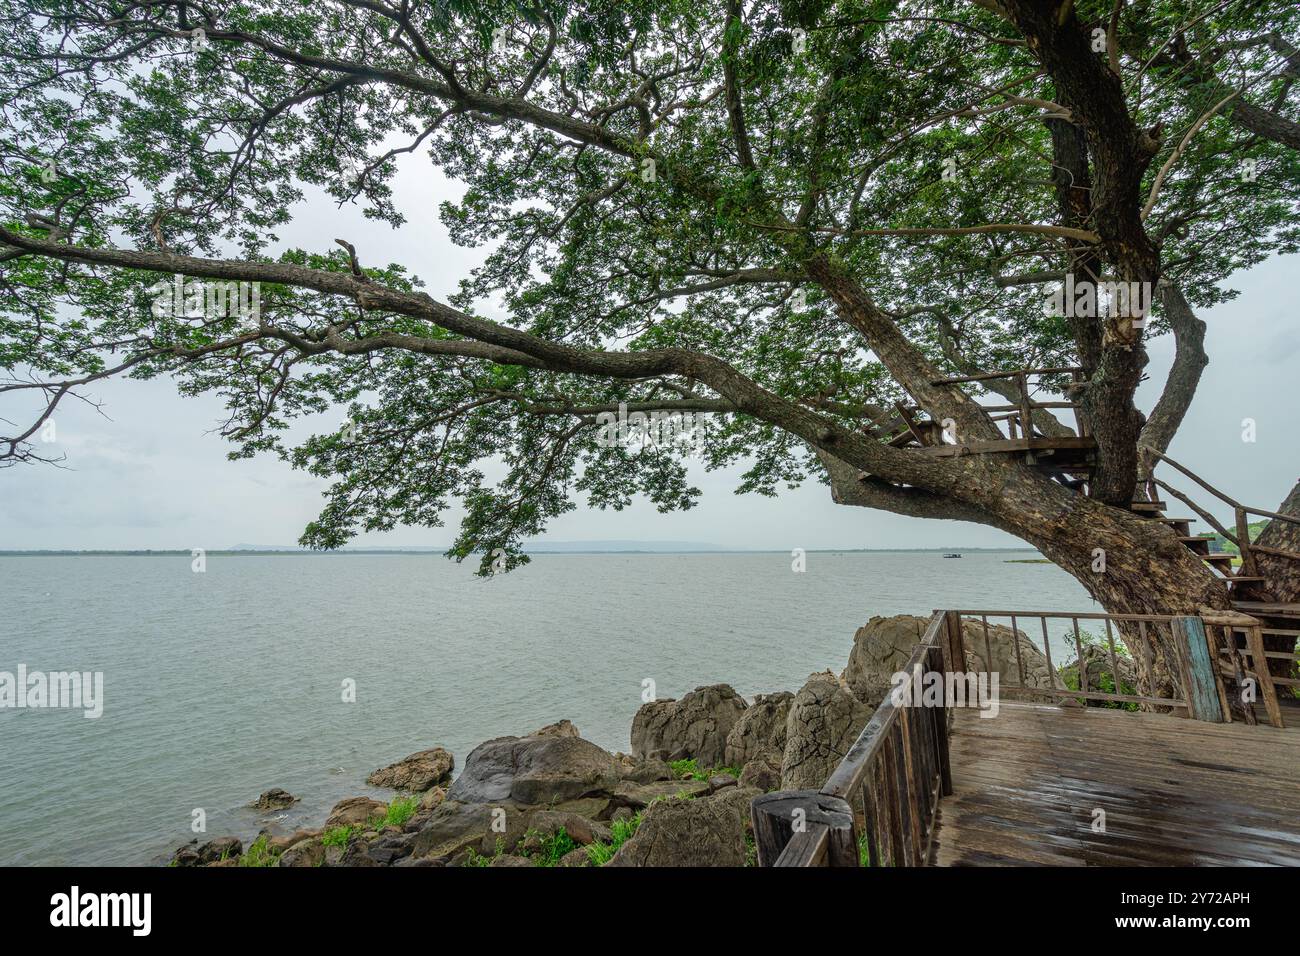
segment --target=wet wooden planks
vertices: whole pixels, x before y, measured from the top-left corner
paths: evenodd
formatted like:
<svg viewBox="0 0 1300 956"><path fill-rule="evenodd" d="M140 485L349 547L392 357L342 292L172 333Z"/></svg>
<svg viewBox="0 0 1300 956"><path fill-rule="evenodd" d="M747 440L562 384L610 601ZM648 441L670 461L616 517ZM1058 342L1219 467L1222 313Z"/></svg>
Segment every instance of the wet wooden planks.
<svg viewBox="0 0 1300 956"><path fill-rule="evenodd" d="M980 718L975 710L957 709L950 751L954 793L941 801L932 865L1300 865L1300 729L1203 722L1155 714L1003 702L997 718ZM1093 828L1104 819L1104 833Z"/></svg>

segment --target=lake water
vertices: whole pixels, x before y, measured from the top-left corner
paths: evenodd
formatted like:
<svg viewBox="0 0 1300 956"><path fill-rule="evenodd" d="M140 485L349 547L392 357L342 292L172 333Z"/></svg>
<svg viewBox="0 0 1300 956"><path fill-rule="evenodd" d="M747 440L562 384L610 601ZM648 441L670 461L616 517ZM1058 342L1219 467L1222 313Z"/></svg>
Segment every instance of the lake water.
<svg viewBox="0 0 1300 956"><path fill-rule="evenodd" d="M278 825L318 824L338 798L374 791L363 783L370 771L418 750L441 744L454 753L458 768L473 745L495 736L526 733L564 717L573 720L585 737L610 750L626 750L645 677L655 680L658 697L677 697L699 685L726 681L745 695L798 688L810 672L844 668L855 630L872 615L925 614L938 607L1099 610L1079 584L1051 564L1009 563L1026 552L977 552L949 561L934 552L811 553L804 573L793 573L788 553L538 555L528 567L488 581L435 555L208 555L206 573L192 573L188 556L0 557L0 671L103 671L103 716L87 720L79 710L0 709L0 864L142 864L161 861L189 837L193 809L207 812L207 834L250 837L271 819L243 806L273 786L303 797ZM356 702L343 702L343 681L355 681Z"/></svg>

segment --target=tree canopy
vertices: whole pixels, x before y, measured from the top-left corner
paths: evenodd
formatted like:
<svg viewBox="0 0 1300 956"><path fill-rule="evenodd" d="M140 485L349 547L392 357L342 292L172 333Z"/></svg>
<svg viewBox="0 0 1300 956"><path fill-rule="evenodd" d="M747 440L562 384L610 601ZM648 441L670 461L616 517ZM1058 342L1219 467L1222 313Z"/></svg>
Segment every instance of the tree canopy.
<svg viewBox="0 0 1300 956"><path fill-rule="evenodd" d="M8 407L36 410L1 427L0 465L41 459L34 437L61 401L109 375L175 375L183 392L220 392L236 457L273 451L333 484L303 543L335 548L359 531L438 522L455 499L468 509L452 552L525 560L518 545L580 499L616 509L642 493L666 511L695 503L683 456L700 453L710 468L746 463L741 490L766 494L805 480L826 481L844 503L993 524L1046 549L1065 522L1123 508L1145 466L1141 447L1168 448L1206 362L1198 310L1230 297L1233 273L1296 247L1300 191L1297 8L1280 0L813 2L277 0L98 2L94 0L0 0L0 41L7 52L0 84L0 366ZM980 400L989 388L1016 402L1014 384L943 384L944 378L1026 367L1080 368L1079 400L1097 444L1097 469L1084 495L1013 460L926 456L888 445L866 428L899 401L913 403L964 440L1001 437ZM465 188L438 211L455 241L487 252L450 301L434 301L407 264L375 262L344 235L323 237L318 247L280 251L276 232L321 191L395 227L430 210L401 209L391 186L398 161L429 162ZM602 439L601 417L622 411L705 414L711 422L699 447L667 442L636 449ZM1115 307L1093 316L1048 314L1043 301L1069 274L1151 288L1150 314ZM168 306L173 277L258 284L257 315ZM1175 336L1175 362L1157 407L1134 407L1150 335ZM293 418L347 405L350 424L290 448L282 434ZM1040 409L1034 419L1044 434L1071 434L1071 425ZM482 462L503 459L505 479L486 485ZM1095 534L1129 534L1119 517ZM1048 551L1077 573L1083 561Z"/></svg>

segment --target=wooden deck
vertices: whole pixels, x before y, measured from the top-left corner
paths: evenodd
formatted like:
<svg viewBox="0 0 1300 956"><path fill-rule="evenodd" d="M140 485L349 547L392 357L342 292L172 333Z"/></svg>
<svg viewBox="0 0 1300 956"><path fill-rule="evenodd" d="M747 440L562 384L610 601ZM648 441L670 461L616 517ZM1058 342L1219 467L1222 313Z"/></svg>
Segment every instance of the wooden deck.
<svg viewBox="0 0 1300 956"><path fill-rule="evenodd" d="M929 859L930 865L1051 865L1090 866L1300 865L1300 730L1195 721L1168 716L1112 710L1003 702L998 717L981 719L973 709L957 709L950 744L953 793L942 799ZM1094 809L1105 810L1105 833L1093 831Z"/></svg>

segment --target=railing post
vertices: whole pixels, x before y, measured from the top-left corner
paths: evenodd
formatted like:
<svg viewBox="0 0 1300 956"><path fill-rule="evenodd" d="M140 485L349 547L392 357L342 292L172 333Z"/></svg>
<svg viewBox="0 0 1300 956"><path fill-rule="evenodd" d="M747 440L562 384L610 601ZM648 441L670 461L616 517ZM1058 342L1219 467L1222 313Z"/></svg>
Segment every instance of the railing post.
<svg viewBox="0 0 1300 956"><path fill-rule="evenodd" d="M1242 575L1257 576L1257 567L1254 555L1251 551L1251 543L1248 516L1244 508L1238 506L1235 510L1235 520L1239 550L1242 561Z"/></svg>
<svg viewBox="0 0 1300 956"><path fill-rule="evenodd" d="M851 807L844 799L824 795L817 791L779 791L758 796L751 803L751 817L759 867L774 867L793 841L811 839L821 828L827 832L827 846L823 862L802 862L797 865L819 865L835 867L859 867L858 849Z"/></svg>
<svg viewBox="0 0 1300 956"><path fill-rule="evenodd" d="M1212 654L1203 619L1196 616L1173 617L1171 623L1176 651L1183 662L1184 679L1187 683L1186 696L1189 717L1196 720L1222 722L1231 718L1222 712L1217 654Z"/></svg>
<svg viewBox="0 0 1300 956"><path fill-rule="evenodd" d="M949 610L944 612L945 639L943 643L943 666L948 670L955 673L965 672L967 668L964 644L964 635L961 617L954 611Z"/></svg>

